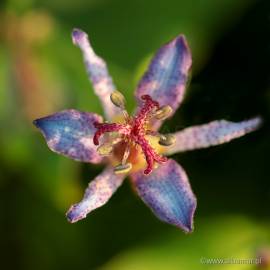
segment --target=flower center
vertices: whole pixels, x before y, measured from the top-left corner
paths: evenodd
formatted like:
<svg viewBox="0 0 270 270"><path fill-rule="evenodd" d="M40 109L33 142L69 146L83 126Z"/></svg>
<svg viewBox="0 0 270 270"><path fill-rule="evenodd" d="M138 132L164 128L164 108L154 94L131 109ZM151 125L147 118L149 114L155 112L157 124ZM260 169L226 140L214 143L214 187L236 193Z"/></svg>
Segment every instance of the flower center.
<svg viewBox="0 0 270 270"><path fill-rule="evenodd" d="M121 155L121 163L114 168L115 173L125 173L131 170L133 164L135 166L138 161L137 155L141 152L143 153L147 165L144 171L146 175L151 173L156 163L160 164L166 162L167 158L158 154L154 148L151 145L148 138L151 136L158 138L159 144L165 146L171 145L174 141L172 135L162 135L151 129L150 124L151 119L155 118L156 119L162 120L168 117L171 113L172 109L168 106L160 107L159 103L155 101L148 95L141 96L143 103L143 105L134 117L129 116L125 109L125 100L122 94L115 90L111 95L111 100L117 107L121 108L124 119L123 123L94 123L94 125L97 130L94 135L93 141L95 145L99 145L100 137L106 134L104 137L104 143L98 147L98 152L102 155L107 156L113 153L118 157Z"/></svg>

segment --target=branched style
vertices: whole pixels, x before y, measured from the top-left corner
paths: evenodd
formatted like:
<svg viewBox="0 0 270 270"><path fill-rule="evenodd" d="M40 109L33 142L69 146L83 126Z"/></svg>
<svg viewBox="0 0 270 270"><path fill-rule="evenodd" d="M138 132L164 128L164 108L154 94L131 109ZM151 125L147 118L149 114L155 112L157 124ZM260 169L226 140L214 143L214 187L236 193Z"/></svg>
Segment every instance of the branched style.
<svg viewBox="0 0 270 270"><path fill-rule="evenodd" d="M148 167L144 170L144 174L150 174L152 171L154 166L154 162L163 163L167 161L167 158L160 155L154 149L147 140L146 135L151 134L151 132L148 128L149 124L149 120L153 117L160 107L158 102L153 100L149 95L144 95L140 98L144 101L144 105L134 117L127 116L124 124L110 123L101 123L95 122L94 125L97 130L94 135L93 139L94 145L99 145L99 137L105 133L112 132L117 133L118 142L124 145L125 150L122 160L122 167L125 168L124 173L126 173L125 163L129 157L124 155L128 155L131 153L130 148L140 146L145 158ZM114 138L112 142L106 140L105 144L113 144ZM133 167L130 165L129 170ZM117 169L119 169L119 165L117 165Z"/></svg>

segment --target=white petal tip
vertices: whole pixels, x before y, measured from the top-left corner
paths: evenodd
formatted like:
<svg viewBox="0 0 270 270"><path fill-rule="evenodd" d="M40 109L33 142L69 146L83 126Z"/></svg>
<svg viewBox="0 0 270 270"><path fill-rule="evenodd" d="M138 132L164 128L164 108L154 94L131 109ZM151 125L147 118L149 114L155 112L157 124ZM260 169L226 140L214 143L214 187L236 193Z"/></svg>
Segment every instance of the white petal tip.
<svg viewBox="0 0 270 270"><path fill-rule="evenodd" d="M85 218L86 216L85 214L81 213L79 213L77 208L75 204L74 206L70 206L72 207L67 211L66 216L67 219L69 223L75 223L80 220Z"/></svg>
<svg viewBox="0 0 270 270"><path fill-rule="evenodd" d="M258 129L259 128L260 128L263 123L263 119L262 118L258 116L258 117L253 118L249 120L247 120L248 128L247 132L251 132Z"/></svg>
<svg viewBox="0 0 270 270"><path fill-rule="evenodd" d="M86 40L87 42L88 35L83 31L79 29L75 28L74 28L72 32L72 40L75 45L79 45L85 42Z"/></svg>

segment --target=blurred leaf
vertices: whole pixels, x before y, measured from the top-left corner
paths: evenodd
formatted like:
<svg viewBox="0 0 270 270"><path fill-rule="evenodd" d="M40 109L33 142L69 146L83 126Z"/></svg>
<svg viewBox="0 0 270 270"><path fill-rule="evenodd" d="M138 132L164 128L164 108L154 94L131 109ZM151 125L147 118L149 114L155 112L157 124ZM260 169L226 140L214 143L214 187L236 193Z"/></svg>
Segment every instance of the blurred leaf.
<svg viewBox="0 0 270 270"><path fill-rule="evenodd" d="M9 88L8 82L9 78L10 61L9 56L7 50L5 50L1 45L0 50L0 98L0 119L4 118L2 117L6 117L9 115L7 115L10 109L10 97L9 99L10 94L8 90Z"/></svg>
<svg viewBox="0 0 270 270"><path fill-rule="evenodd" d="M267 244L270 245L270 233L267 224L263 225L258 224L244 217L238 216L228 216L215 219L204 219L197 221L194 233L190 235L186 235L177 230L161 237L158 236L149 243L121 253L100 269L105 270L145 270L161 270L168 269L172 270L185 269L242 269L254 269L254 265L250 264L225 264L221 265L215 264L202 264L201 260L214 258L227 259L231 258L240 259L249 259L256 258L258 250Z"/></svg>

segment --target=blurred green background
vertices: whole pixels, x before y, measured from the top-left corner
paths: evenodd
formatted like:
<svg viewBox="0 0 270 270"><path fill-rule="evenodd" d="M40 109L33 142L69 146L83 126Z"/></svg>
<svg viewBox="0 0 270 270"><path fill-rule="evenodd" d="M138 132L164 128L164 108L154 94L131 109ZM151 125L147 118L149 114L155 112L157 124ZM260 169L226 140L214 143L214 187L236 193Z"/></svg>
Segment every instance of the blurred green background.
<svg viewBox="0 0 270 270"><path fill-rule="evenodd" d="M270 212L269 158L270 146L269 135L270 99L270 0L264 0L148 0L135 0L130 2L123 0L9 0L2 0L0 6L0 154L0 209L1 213L0 224L1 243L0 248L1 269L104 269L108 270L211 269L267 269L267 266L244 265L211 265L202 263L200 258L256 258L262 254L270 262ZM127 180L106 206L95 211L84 220L75 224L70 224L66 221L65 212L71 204L79 201L88 182L101 171L101 167L74 162L50 152L40 134L31 123L33 119L64 109L71 108L89 111L102 112L87 78L79 49L72 45L70 34L73 27L78 27L88 32L96 52L105 59L119 89L123 91L128 100L130 110L134 104L133 91L151 56L161 45L180 33L185 34L192 50L193 58L192 76L184 104L171 121L167 122L163 129L172 131L196 124L204 123L217 119L240 121L256 115L263 115L265 125L258 131L228 144L208 149L175 155L175 159L181 163L188 173L193 189L198 199L194 234L187 235L175 228L158 221L131 190Z"/></svg>

